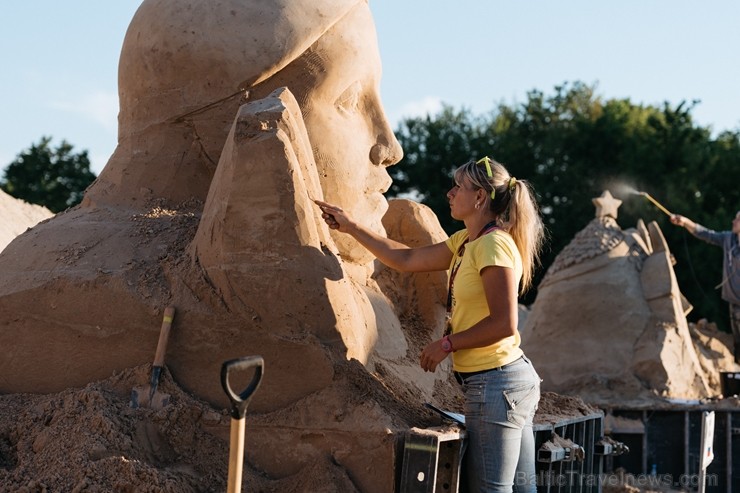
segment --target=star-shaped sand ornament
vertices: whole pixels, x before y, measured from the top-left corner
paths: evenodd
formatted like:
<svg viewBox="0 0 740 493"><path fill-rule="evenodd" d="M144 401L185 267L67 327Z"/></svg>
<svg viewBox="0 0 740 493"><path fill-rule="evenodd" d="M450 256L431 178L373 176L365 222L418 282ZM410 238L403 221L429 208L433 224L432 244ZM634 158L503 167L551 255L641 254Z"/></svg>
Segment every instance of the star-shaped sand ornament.
<svg viewBox="0 0 740 493"><path fill-rule="evenodd" d="M598 218L606 216L609 216L616 219L618 214L618 209L622 202L621 200L614 198L608 190L605 190L600 197L593 198L592 201L596 208L596 217Z"/></svg>

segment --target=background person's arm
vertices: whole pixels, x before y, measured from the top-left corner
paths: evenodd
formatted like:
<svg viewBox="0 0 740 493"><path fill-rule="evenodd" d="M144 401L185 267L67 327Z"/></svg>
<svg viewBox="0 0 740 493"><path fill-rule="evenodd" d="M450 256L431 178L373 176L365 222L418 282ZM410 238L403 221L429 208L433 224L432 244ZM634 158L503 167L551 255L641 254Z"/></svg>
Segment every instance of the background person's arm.
<svg viewBox="0 0 740 493"><path fill-rule="evenodd" d="M705 227L695 222L690 219L678 214L673 214L670 218L670 220L673 224L684 227L688 231L694 236L708 243L718 246L722 246L726 235L726 233L716 232Z"/></svg>
<svg viewBox="0 0 740 493"><path fill-rule="evenodd" d="M690 233L694 234L696 229L697 224L690 219L678 214L673 214L670 218L671 223L683 227L689 231Z"/></svg>

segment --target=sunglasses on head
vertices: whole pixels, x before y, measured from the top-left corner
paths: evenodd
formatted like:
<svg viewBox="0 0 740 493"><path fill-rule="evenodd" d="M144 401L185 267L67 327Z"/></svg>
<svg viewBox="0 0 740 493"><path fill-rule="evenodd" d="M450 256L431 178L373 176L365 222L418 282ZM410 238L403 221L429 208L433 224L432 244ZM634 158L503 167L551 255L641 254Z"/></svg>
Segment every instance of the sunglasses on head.
<svg viewBox="0 0 740 493"><path fill-rule="evenodd" d="M488 156L484 156L484 157L476 162L476 164L481 164L481 163L485 164L487 175L490 181L491 179L492 181L493 175L491 167L491 160ZM492 201L495 197L495 187L494 189L492 185L491 198Z"/></svg>

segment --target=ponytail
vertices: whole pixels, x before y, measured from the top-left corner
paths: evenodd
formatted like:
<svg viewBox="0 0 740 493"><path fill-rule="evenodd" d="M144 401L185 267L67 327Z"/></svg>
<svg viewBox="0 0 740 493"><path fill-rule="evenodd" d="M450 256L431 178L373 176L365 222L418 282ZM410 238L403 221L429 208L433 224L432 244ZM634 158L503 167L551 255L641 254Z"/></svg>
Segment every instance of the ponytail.
<svg viewBox="0 0 740 493"><path fill-rule="evenodd" d="M506 222L503 226L512 237L522 257L523 271L520 294L526 292L531 285L535 266L539 264L541 250L544 238L544 226L534 197L534 193L529 183L523 180L516 180L510 190L511 198L508 207L508 217Z"/></svg>

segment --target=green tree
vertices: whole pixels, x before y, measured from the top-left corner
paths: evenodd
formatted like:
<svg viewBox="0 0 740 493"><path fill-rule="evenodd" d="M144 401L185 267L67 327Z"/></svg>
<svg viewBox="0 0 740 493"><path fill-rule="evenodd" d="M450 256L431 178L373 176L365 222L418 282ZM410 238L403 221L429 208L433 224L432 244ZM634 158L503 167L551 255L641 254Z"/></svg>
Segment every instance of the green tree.
<svg viewBox="0 0 740 493"><path fill-rule="evenodd" d="M388 169L394 179L391 195L411 194L432 207L448 234L462 227L451 218L445 196L453 169L469 159L488 155L505 164L515 176L529 180L535 188L549 234L549 244L543 255L543 266L535 280L536 284L557 255L595 215L591 199L607 189L624 201L618 221L625 229L634 226L639 218L658 221L679 264L676 268L679 284L691 303L695 305L694 317L706 317L727 326L727 310L712 287L717 284L721 269L721 251L687 236L684 230L671 225L665 215L640 196L621 193L627 185L649 193L671 209L714 229L726 229L740 203L740 139L738 132L726 131L713 139L710 129L695 125L690 114L697 103L655 106L635 105L628 99L605 100L596 94L595 87L576 82L555 87L553 94L548 95L536 90L529 92L524 103L511 105L501 104L488 114L480 116L446 107L437 115L404 120L395 132L406 154L400 164ZM523 301L532 302L537 290L532 290Z"/></svg>
<svg viewBox="0 0 740 493"><path fill-rule="evenodd" d="M13 162L9 164L0 183L0 187L9 194L30 203L42 205L54 212L60 212L81 202L85 189L97 178L90 168L90 163L86 150L74 154L73 146L64 140L53 150L50 144L52 137L42 137L37 144L32 144L30 148L21 152Z"/></svg>
<svg viewBox="0 0 740 493"><path fill-rule="evenodd" d="M445 230L449 232L454 229L454 221L446 214L440 213L447 208L446 192L451 188L453 181L452 174L455 168L470 157L476 154L476 149L486 148L485 143L478 141L483 138L484 120L474 118L468 110L455 111L446 105L437 116L420 119L409 119L403 122L397 133L397 137L404 150L403 162L389 169L394 181L389 192L392 196L409 194L432 208L437 214Z"/></svg>

